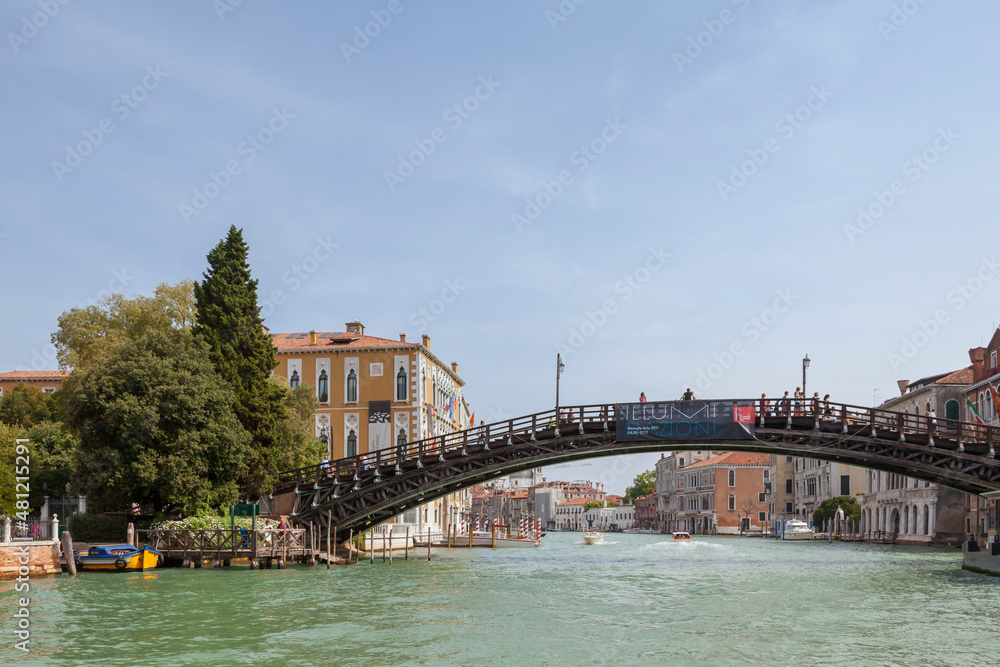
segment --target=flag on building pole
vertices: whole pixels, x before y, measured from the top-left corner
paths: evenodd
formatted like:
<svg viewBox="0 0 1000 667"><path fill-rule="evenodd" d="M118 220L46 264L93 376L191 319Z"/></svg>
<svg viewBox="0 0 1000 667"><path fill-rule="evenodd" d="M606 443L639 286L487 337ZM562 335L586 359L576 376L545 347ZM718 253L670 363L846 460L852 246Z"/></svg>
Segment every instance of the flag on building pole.
<svg viewBox="0 0 1000 667"><path fill-rule="evenodd" d="M989 385L995 414L1000 417L1000 394L997 390L995 386L990 381Z"/></svg>
<svg viewBox="0 0 1000 667"><path fill-rule="evenodd" d="M981 424L985 423L975 406L971 400L971 398L967 396L967 406L972 413L975 419L976 423Z"/></svg>
<svg viewBox="0 0 1000 667"><path fill-rule="evenodd" d="M475 412L473 411L471 416L469 425L470 427L471 428L475 426Z"/></svg>

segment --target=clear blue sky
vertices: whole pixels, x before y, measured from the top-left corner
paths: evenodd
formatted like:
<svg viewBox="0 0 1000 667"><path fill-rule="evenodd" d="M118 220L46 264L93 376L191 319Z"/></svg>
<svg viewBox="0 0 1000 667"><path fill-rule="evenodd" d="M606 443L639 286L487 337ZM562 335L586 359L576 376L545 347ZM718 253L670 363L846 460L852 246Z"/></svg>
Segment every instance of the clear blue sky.
<svg viewBox="0 0 1000 667"><path fill-rule="evenodd" d="M997 227L999 7L984 3L851 0L819 3L767 3L757 0L668 3L555 2L265 2L261 0L152 3L6 0L0 9L0 84L3 88L0 217L2 369L53 368L48 342L60 313L114 288L147 295L159 283L201 277L207 253L233 223L243 228L263 300L277 290L282 303L267 304L267 323L274 331L336 330L357 317L377 336L430 334L434 352L458 363L476 416L513 416L552 407L556 346L564 352L563 403L677 398L688 385L711 397L775 395L800 383L802 355L810 354L809 388L860 405L893 395L896 381L959 368L996 327L1000 280L990 260ZM603 479L619 492L653 457L647 455L610 474L608 461L559 475Z"/></svg>

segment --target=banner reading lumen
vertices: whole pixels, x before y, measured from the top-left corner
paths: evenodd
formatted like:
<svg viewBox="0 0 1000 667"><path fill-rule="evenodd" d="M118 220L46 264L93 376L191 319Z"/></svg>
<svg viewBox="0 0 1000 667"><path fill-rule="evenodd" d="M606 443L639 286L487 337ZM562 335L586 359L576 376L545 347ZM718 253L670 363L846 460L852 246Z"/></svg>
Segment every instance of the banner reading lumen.
<svg viewBox="0 0 1000 667"><path fill-rule="evenodd" d="M616 411L616 436L618 441L681 440L743 440L755 438L755 405L753 401L691 401L657 402L618 404Z"/></svg>

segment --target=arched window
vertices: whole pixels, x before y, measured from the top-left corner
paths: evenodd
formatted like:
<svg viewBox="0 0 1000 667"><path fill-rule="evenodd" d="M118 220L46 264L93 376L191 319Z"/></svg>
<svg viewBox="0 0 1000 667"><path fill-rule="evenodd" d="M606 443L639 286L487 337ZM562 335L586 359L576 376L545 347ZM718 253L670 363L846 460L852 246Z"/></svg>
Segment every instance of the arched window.
<svg viewBox="0 0 1000 667"><path fill-rule="evenodd" d="M406 374L403 367L401 366L396 378L396 400L405 401L407 397L407 381Z"/></svg>
<svg viewBox="0 0 1000 667"><path fill-rule="evenodd" d="M728 494L728 509L735 512L736 506L735 494Z"/></svg>
<svg viewBox="0 0 1000 667"><path fill-rule="evenodd" d="M949 400L946 404L946 418L950 420L959 420L959 402L956 400Z"/></svg>
<svg viewBox="0 0 1000 667"><path fill-rule="evenodd" d="M358 455L357 437L356 433L352 428L349 432L347 439L345 457L352 457Z"/></svg>
<svg viewBox="0 0 1000 667"><path fill-rule="evenodd" d="M289 380L289 386L293 389L297 388L300 384L300 377L298 371L294 370Z"/></svg>
<svg viewBox="0 0 1000 667"><path fill-rule="evenodd" d="M923 513L923 535L930 535L929 528L930 517L929 510L929 506L924 504Z"/></svg>
<svg viewBox="0 0 1000 667"><path fill-rule="evenodd" d="M404 429L400 428L397 438L397 445L401 450L407 444L407 440L406 433Z"/></svg>
<svg viewBox="0 0 1000 667"><path fill-rule="evenodd" d="M329 396L329 378L325 368L320 374L317 385L317 390L318 400L322 403L328 402Z"/></svg>
<svg viewBox="0 0 1000 667"><path fill-rule="evenodd" d="M910 517L909 506L904 507L903 526L903 533L910 533Z"/></svg>
<svg viewBox="0 0 1000 667"><path fill-rule="evenodd" d="M358 380L357 375L354 369L351 369L348 375L346 391L347 396L346 401L349 402L358 402Z"/></svg>
<svg viewBox="0 0 1000 667"><path fill-rule="evenodd" d="M734 469L729 469L728 474L728 487L736 487L736 474Z"/></svg>

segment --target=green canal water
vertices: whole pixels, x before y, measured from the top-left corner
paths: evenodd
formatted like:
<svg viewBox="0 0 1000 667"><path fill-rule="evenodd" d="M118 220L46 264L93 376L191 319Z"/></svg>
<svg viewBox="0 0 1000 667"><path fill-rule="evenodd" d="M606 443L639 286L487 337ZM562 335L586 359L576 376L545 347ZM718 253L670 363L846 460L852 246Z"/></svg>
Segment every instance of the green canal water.
<svg viewBox="0 0 1000 667"><path fill-rule="evenodd" d="M0 582L0 600L4 609L3 663L61 665L147 664L152 665L591 665L614 664L687 665L996 665L1000 651L1000 579L962 572L957 551L912 547L790 542L756 539L696 537L691 543L676 543L660 535L608 535L606 545L584 546L579 533L548 534L538 549L435 550L431 562L412 553L410 560L335 568L291 566L286 570L162 570L144 574L89 574L43 578L31 584L31 654L13 650L15 595L10 582Z"/></svg>

